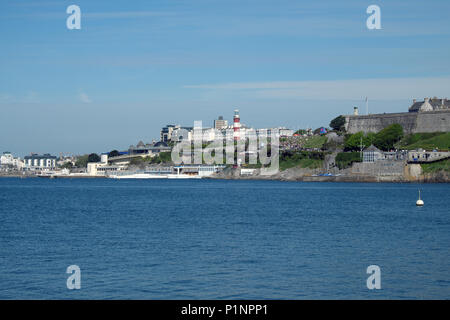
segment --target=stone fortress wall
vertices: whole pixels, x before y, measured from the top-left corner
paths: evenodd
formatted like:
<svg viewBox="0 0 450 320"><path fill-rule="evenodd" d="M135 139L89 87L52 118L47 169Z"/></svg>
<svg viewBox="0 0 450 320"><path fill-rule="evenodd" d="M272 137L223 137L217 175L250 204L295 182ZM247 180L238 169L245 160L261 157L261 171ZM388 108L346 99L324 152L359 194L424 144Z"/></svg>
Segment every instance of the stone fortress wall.
<svg viewBox="0 0 450 320"><path fill-rule="evenodd" d="M344 116L346 120L345 128L348 133L355 133L361 131L366 133L369 132L377 132L390 125L396 123L402 125L405 134L408 134L422 132L450 132L450 109L445 110L420 112L391 113L385 114L361 115L348 115Z"/></svg>

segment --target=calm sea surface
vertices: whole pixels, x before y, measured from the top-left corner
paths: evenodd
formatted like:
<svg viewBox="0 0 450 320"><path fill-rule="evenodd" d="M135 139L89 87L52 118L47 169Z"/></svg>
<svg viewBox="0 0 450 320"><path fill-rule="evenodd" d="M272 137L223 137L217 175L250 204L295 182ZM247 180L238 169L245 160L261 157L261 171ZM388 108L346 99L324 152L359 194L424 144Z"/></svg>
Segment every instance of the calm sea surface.
<svg viewBox="0 0 450 320"><path fill-rule="evenodd" d="M450 298L450 184L426 184L303 183L299 182L184 180L32 179L1 178L0 183L0 299L309 299ZM81 268L81 290L68 290L66 268L74 264ZM368 265L378 265L381 269L381 290L367 290ZM421 209L415 206L420 187L425 204Z"/></svg>

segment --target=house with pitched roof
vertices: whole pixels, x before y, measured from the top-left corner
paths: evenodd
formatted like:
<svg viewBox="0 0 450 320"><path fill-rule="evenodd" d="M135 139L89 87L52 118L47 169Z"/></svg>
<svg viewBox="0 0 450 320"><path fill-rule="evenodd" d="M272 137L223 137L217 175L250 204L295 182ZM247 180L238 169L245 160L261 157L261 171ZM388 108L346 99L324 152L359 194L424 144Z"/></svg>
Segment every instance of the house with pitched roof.
<svg viewBox="0 0 450 320"><path fill-rule="evenodd" d="M432 98L426 98L425 97L423 101L418 101L414 98L413 103L409 109L409 112L427 112L432 111L449 110L450 108L450 102L447 98L443 99L439 99L436 97Z"/></svg>

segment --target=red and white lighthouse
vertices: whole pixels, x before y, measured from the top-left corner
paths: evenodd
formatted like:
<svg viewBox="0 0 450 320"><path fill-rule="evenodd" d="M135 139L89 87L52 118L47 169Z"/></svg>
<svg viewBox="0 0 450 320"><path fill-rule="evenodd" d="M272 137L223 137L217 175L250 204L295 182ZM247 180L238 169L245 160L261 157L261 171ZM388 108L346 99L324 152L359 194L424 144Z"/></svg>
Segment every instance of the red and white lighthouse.
<svg viewBox="0 0 450 320"><path fill-rule="evenodd" d="M237 109L235 110L234 111L234 115L233 119L234 123L233 127L234 133L234 140L239 140L240 138L240 126L241 128L240 119L239 110Z"/></svg>

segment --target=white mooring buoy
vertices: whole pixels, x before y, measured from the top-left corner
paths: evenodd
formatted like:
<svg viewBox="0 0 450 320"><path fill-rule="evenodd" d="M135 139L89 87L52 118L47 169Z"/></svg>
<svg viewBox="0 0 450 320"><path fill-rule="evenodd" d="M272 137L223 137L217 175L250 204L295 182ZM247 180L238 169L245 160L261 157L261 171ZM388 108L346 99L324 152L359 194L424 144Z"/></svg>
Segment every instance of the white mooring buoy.
<svg viewBox="0 0 450 320"><path fill-rule="evenodd" d="M423 206L424 204L423 200L421 200L420 193L420 189L419 191L419 198L416 202L416 206Z"/></svg>

